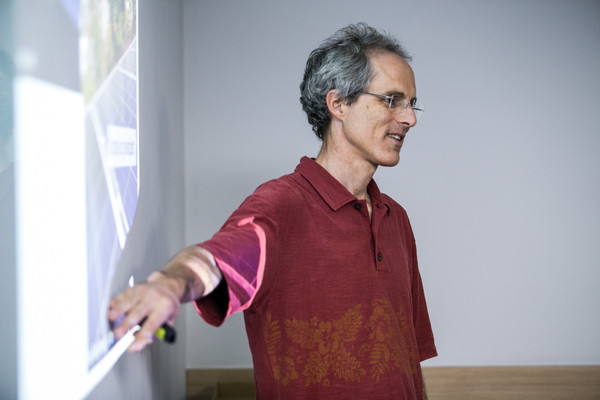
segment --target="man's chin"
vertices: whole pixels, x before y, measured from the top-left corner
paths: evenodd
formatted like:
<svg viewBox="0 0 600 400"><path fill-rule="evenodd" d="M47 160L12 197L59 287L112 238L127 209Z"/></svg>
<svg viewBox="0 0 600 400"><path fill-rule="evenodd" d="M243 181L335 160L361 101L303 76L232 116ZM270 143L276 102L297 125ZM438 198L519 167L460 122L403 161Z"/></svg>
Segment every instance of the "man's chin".
<svg viewBox="0 0 600 400"><path fill-rule="evenodd" d="M391 160L386 160L380 163L379 165L383 167L393 167L399 164L400 158L398 157L397 159Z"/></svg>

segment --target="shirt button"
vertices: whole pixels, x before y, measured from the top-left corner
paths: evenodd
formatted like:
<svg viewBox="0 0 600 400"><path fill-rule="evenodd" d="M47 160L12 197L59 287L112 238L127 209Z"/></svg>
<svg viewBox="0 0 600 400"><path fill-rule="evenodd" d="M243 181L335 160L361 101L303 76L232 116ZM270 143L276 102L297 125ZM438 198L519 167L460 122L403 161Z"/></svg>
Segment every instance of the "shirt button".
<svg viewBox="0 0 600 400"><path fill-rule="evenodd" d="M380 253L378 253L377 256L378 261L382 261L383 257L384 256Z"/></svg>
<svg viewBox="0 0 600 400"><path fill-rule="evenodd" d="M355 203L355 209L360 210L362 208L362 204L360 203Z"/></svg>

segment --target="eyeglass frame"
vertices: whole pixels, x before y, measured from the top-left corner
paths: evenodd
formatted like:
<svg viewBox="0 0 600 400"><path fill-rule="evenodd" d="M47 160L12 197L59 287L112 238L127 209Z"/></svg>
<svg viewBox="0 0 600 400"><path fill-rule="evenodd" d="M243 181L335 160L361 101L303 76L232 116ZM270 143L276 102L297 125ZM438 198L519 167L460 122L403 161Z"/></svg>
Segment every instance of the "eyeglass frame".
<svg viewBox="0 0 600 400"><path fill-rule="evenodd" d="M424 112L424 107L416 102L416 98L403 103L396 97L401 97L397 95L386 95L374 93L366 91L364 91L361 93L370 95L384 99L387 101L389 109L397 109L400 105L402 110L406 110L410 106L413 111L415 112L415 116Z"/></svg>

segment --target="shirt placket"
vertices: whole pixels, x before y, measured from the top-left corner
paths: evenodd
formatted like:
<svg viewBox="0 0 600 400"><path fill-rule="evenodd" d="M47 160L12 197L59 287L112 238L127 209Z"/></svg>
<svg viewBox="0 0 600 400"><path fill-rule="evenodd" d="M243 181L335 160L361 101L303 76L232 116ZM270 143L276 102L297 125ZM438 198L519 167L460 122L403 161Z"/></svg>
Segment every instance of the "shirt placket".
<svg viewBox="0 0 600 400"><path fill-rule="evenodd" d="M389 270L385 252L378 238L379 227L382 221L385 216L387 211L387 207L380 202L376 202L373 206L372 212L371 225L371 232L374 252L376 269L379 271L387 271Z"/></svg>

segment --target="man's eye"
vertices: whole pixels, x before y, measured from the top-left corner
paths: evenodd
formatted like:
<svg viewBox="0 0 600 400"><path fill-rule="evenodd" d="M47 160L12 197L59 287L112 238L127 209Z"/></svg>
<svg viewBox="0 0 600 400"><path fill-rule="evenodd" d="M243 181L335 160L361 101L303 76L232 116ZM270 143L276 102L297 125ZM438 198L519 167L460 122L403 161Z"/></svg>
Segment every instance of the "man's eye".
<svg viewBox="0 0 600 400"><path fill-rule="evenodd" d="M389 100L389 104L390 108L395 108L400 102L399 98L395 96L390 96Z"/></svg>

